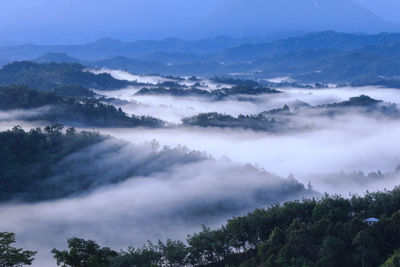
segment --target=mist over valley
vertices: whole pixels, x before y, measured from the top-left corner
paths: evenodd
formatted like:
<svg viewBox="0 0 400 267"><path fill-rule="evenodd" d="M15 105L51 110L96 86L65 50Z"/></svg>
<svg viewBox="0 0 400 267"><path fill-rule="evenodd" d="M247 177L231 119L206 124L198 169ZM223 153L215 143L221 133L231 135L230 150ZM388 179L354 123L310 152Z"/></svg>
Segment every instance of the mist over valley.
<svg viewBox="0 0 400 267"><path fill-rule="evenodd" d="M0 3L0 78L0 266L131 267L180 266L274 267L279 266L399 266L400 246L400 36L395 1L384 0L379 7L370 0L306 0L296 1L256 0L180 1L132 1L20 0Z"/></svg>

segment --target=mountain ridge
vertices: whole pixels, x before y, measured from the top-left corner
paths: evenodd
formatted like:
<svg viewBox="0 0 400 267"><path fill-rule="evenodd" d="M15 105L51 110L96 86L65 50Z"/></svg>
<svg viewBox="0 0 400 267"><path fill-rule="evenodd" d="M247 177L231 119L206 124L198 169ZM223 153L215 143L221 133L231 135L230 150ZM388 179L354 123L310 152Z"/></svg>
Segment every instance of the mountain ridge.
<svg viewBox="0 0 400 267"><path fill-rule="evenodd" d="M400 26L386 21L352 0L299 0L295 1L287 0L226 0L224 4L214 12L204 19L198 28L202 35L216 34L220 32L224 32L229 35L240 36L278 31L289 31L293 30L316 31L331 30L347 32L357 32L374 33L382 31L387 31L400 30Z"/></svg>

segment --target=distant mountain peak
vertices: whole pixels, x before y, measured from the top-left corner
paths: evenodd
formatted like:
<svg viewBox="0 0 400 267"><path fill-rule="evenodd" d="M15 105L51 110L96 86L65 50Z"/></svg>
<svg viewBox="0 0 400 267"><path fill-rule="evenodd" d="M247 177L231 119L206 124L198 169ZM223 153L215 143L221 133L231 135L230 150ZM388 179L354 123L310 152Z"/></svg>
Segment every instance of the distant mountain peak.
<svg viewBox="0 0 400 267"><path fill-rule="evenodd" d="M370 33L375 32L399 30L400 26L389 23L382 19L352 0L246 0L225 0L224 4L202 22L199 26L199 30L203 35L218 34L226 34L236 36L243 36L260 35L280 31L294 31L298 30L313 31L334 30L344 32L361 32Z"/></svg>
<svg viewBox="0 0 400 267"><path fill-rule="evenodd" d="M100 45L111 44L113 45L118 44L124 44L124 42L117 39L106 37L104 38L102 38L94 42L94 44L102 44Z"/></svg>
<svg viewBox="0 0 400 267"><path fill-rule="evenodd" d="M36 59L35 61L41 63L47 62L64 63L71 63L80 62L80 60L75 58L71 57L64 52L48 52L41 56Z"/></svg>

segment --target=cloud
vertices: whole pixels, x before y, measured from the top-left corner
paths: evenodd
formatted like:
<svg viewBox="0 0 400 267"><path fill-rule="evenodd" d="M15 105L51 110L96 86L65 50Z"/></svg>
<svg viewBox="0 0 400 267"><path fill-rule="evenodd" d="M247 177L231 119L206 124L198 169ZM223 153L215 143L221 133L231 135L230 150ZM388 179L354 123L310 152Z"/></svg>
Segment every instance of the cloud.
<svg viewBox="0 0 400 267"><path fill-rule="evenodd" d="M234 129L184 127L174 127L162 129L139 129L95 128L99 132L119 139L111 139L66 157L52 170L53 175L48 181L49 186L64 183L69 186L63 188L77 193L68 198L32 204L16 203L3 204L0 208L0 217L8 219L0 221L0 228L18 233L18 243L29 249L37 249L41 252L36 266L53 266L54 262L48 252L52 247L63 248L67 238L74 236L93 239L104 245L118 249L133 245L140 245L148 239L185 238L186 234L197 231L202 223L214 226L221 224L225 219L258 207L289 199L297 199L309 193L302 185L291 180L281 179L293 173L303 185L311 181L317 191L333 193L363 192L368 189L390 188L399 183L399 174L394 171L400 162L398 137L400 133L400 120L382 117L372 113L364 114L355 109L348 109L335 116L327 116L315 110L298 112L290 118L296 125L312 125L308 130L279 133L254 132L249 130ZM239 101L232 99L216 102L195 98L180 98L160 96L140 97L129 96L131 88L115 92L114 96L129 102L123 106L133 108L130 112L157 115L177 122L183 117L205 111L216 111L234 115L238 113L252 114L289 104L293 108L300 100L316 105L338 102L362 94L396 103L400 103L400 92L393 89L381 89L373 87L357 88L335 88L315 90L305 89L284 89L283 94L258 96L256 101ZM0 127L13 126L14 114L0 114L5 118ZM81 185L80 181L86 183L84 192L77 190ZM177 149L161 149L164 144ZM18 115L27 111L13 111Z"/></svg>
<svg viewBox="0 0 400 267"><path fill-rule="evenodd" d="M163 158L162 149L154 155L149 144L140 147L127 144L118 151L109 148L122 145L117 141L109 140L103 143L71 155L62 162L60 170L65 170L65 176L57 175L51 182L63 180L69 187L69 177L74 177L78 174L82 180L95 178L106 181L128 170L133 171L131 178L117 184L100 187L87 194L55 201L34 203L3 203L0 207L0 229L17 233L19 245L27 249L39 250L38 260L35 266L55 266L48 252L54 247L61 248L65 247L66 239L75 236L93 239L100 243L117 249L142 244L148 240L164 239L168 237L184 239L187 234L199 230L202 223L216 227L232 216L244 213L256 207L261 207L283 201L296 199L314 194L294 180L287 180L249 165L238 164L227 160L215 160L205 157L198 157L194 160L188 161L179 154L192 154L183 147ZM117 152L102 154L108 150Z"/></svg>

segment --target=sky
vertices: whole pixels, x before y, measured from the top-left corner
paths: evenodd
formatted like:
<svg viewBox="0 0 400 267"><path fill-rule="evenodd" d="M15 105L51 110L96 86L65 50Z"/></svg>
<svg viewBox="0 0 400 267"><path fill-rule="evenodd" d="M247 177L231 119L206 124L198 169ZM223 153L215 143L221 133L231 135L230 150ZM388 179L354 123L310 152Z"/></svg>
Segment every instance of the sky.
<svg viewBox="0 0 400 267"><path fill-rule="evenodd" d="M357 0L357 2L367 8L373 12L377 15L389 21L395 22L396 23L400 23L400 1L398 0Z"/></svg>
<svg viewBox="0 0 400 267"><path fill-rule="evenodd" d="M212 35L225 34L226 27L217 32L207 31L205 22L223 5L233 5L240 1L242 6L258 0L118 0L1 0L0 5L0 44L14 44L30 42L40 44L69 44L90 42L101 38L108 37L129 41L148 39L160 39L168 37L188 38L207 37L207 34ZM400 19L398 15L400 8L400 0L354 0L385 20L400 23ZM300 0L305 6L308 2L319 3L328 2L333 0ZM296 29L290 26L276 29L277 30L308 30L306 29ZM264 3L270 3L274 2L279 4L283 1L271 0L265 0ZM295 25L300 21L288 21ZM261 34L264 32L260 31L251 34ZM248 14L248 18L252 19L252 14ZM197 33L204 30L201 36ZM233 31L231 35L238 34Z"/></svg>

